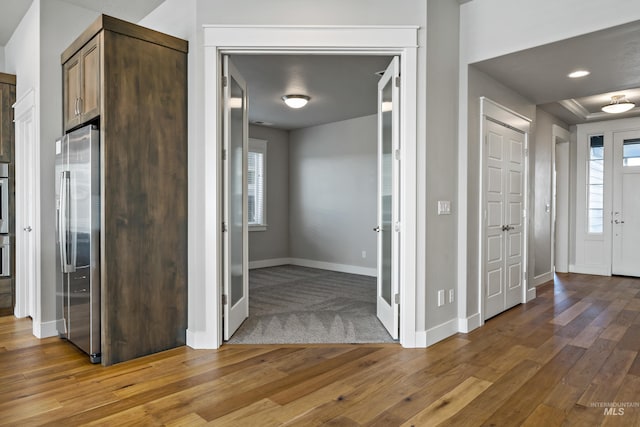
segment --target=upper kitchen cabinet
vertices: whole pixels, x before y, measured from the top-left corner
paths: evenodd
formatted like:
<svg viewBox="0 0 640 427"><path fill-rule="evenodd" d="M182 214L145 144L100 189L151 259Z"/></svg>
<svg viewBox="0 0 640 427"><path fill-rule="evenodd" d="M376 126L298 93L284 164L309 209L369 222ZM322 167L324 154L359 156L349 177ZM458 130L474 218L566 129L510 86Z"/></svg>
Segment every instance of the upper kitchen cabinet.
<svg viewBox="0 0 640 427"><path fill-rule="evenodd" d="M14 129L13 118L13 109L12 107L16 100L16 79L15 75L0 73L0 162L10 163L13 162Z"/></svg>
<svg viewBox="0 0 640 427"><path fill-rule="evenodd" d="M100 34L98 34L68 60L63 65L64 92L63 96L64 110L64 130L68 131L100 115Z"/></svg>
<svg viewBox="0 0 640 427"><path fill-rule="evenodd" d="M102 15L81 34L62 54L64 114L64 129L68 131L89 123L98 126L100 142L100 218L101 336L102 364L109 365L186 344L187 307L187 41L111 17Z"/></svg>

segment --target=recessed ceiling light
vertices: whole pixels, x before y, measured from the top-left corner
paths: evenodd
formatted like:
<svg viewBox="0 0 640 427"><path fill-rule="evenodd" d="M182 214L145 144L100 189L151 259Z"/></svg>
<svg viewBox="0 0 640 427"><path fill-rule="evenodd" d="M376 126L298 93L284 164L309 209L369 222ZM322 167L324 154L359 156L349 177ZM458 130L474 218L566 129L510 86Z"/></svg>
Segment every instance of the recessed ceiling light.
<svg viewBox="0 0 640 427"><path fill-rule="evenodd" d="M622 95L615 95L611 97L611 102L601 108L602 111L613 114L622 113L630 110L635 107L634 103L626 99L626 97L623 93Z"/></svg>
<svg viewBox="0 0 640 427"><path fill-rule="evenodd" d="M572 72L569 74L568 75L569 78L579 78L584 77L590 74L590 72L586 70L577 70L573 72Z"/></svg>
<svg viewBox="0 0 640 427"><path fill-rule="evenodd" d="M298 109L303 107L307 104L310 99L310 97L306 95L286 95L281 98L289 108Z"/></svg>

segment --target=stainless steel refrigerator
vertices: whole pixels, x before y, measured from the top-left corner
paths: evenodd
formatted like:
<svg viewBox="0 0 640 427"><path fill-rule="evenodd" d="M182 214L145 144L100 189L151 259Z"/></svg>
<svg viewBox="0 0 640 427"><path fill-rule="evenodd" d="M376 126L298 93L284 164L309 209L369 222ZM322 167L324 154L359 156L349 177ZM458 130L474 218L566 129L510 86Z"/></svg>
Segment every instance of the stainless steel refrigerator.
<svg viewBox="0 0 640 427"><path fill-rule="evenodd" d="M57 290L58 330L60 337L65 338L90 356L91 363L99 363L101 359L100 294L100 167L99 132L93 124L71 132L56 141L56 155L55 176L57 219L56 223L57 259Z"/></svg>

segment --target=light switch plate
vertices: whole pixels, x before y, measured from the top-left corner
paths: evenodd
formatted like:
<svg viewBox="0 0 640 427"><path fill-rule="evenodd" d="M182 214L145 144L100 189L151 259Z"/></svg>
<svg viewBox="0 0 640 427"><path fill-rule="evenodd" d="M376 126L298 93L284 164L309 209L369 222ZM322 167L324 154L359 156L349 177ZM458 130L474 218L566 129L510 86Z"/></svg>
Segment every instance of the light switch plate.
<svg viewBox="0 0 640 427"><path fill-rule="evenodd" d="M439 290L438 293L438 307L440 307L444 305L445 303L445 291L443 290Z"/></svg>
<svg viewBox="0 0 640 427"><path fill-rule="evenodd" d="M446 200L448 201L438 201L438 215L450 215L451 213L451 201Z"/></svg>

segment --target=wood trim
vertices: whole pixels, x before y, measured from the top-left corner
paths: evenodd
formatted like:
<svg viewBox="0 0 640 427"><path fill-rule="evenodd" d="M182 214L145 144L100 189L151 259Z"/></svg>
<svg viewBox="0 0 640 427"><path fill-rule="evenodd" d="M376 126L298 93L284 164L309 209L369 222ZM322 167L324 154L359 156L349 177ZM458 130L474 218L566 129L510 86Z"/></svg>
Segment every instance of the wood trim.
<svg viewBox="0 0 640 427"><path fill-rule="evenodd" d="M0 83L10 84L12 85L16 85L16 75L11 74L3 73L0 72Z"/></svg>
<svg viewBox="0 0 640 427"><path fill-rule="evenodd" d="M103 14L86 29L61 55L61 63L63 64L67 61L99 32L103 30L110 31L156 44L185 53L188 53L188 41L159 32Z"/></svg>

